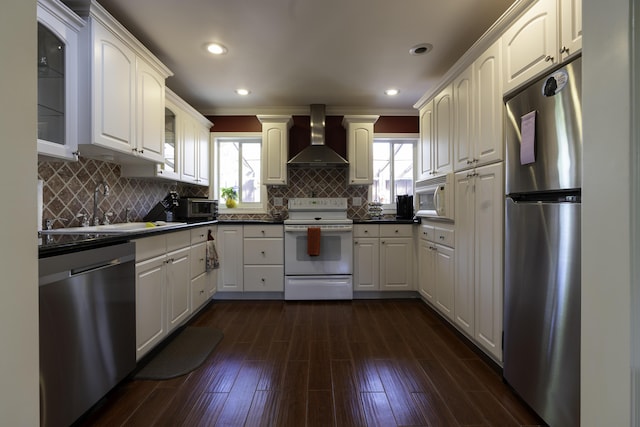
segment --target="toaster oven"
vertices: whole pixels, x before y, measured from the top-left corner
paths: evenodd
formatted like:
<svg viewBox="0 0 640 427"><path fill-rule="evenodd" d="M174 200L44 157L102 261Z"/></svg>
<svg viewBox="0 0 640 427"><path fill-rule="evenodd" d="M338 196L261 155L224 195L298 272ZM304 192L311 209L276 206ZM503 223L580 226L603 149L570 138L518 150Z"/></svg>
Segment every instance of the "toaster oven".
<svg viewBox="0 0 640 427"><path fill-rule="evenodd" d="M174 216L177 220L188 221L200 221L217 219L218 213L218 201L204 198L179 198L177 207L174 208Z"/></svg>

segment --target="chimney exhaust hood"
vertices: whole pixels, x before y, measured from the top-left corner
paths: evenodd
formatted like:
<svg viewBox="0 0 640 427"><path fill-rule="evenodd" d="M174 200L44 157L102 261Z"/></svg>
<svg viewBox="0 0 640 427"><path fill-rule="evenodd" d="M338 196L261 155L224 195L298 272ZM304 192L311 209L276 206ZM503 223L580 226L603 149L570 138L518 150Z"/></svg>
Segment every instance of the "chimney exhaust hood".
<svg viewBox="0 0 640 427"><path fill-rule="evenodd" d="M321 104L312 104L310 107L311 144L288 161L288 165L297 166L348 166L349 162L331 148L325 145L325 105Z"/></svg>

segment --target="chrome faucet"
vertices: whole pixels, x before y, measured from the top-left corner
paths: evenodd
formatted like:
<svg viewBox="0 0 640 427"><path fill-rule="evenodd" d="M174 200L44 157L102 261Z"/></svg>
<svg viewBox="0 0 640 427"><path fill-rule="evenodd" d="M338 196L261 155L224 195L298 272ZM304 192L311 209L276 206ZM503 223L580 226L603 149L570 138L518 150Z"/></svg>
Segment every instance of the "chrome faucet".
<svg viewBox="0 0 640 427"><path fill-rule="evenodd" d="M102 186L102 195L105 197L109 195L109 187L105 181L100 181L102 182L98 183L94 190L93 209L93 224L97 226L100 224L100 219L98 215L98 194L100 193L100 189Z"/></svg>

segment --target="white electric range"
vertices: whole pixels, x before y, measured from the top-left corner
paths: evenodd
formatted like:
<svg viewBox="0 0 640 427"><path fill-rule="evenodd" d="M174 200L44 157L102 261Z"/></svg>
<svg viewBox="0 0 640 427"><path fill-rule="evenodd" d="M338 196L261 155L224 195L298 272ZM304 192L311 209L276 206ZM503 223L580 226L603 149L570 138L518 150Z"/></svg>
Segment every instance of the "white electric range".
<svg viewBox="0 0 640 427"><path fill-rule="evenodd" d="M347 218L347 210L348 206L346 198L293 198L288 201L289 219L284 221L285 279L284 296L286 300L345 300L353 298L353 221ZM308 246L308 230L312 226L320 229L320 247L318 256L309 255Z"/></svg>

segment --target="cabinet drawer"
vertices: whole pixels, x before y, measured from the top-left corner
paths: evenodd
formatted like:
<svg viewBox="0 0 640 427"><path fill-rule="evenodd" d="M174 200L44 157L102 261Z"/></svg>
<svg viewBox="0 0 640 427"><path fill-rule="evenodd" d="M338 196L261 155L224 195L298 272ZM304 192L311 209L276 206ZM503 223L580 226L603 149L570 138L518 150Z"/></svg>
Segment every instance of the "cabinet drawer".
<svg viewBox="0 0 640 427"><path fill-rule="evenodd" d="M420 235L419 237L424 240L434 241L435 231L435 227L430 225L421 225L420 228Z"/></svg>
<svg viewBox="0 0 640 427"><path fill-rule="evenodd" d="M206 248L205 243L200 243L195 245L190 248L190 260L191 278L194 278L199 275L205 272L206 266Z"/></svg>
<svg viewBox="0 0 640 427"><path fill-rule="evenodd" d="M206 241L209 228L210 227L201 227L194 229L190 230L190 241L191 245L194 245L198 243Z"/></svg>
<svg viewBox="0 0 640 427"><path fill-rule="evenodd" d="M264 237L271 238L283 238L283 226L279 225L244 225L244 237L255 238L260 238Z"/></svg>
<svg viewBox="0 0 640 427"><path fill-rule="evenodd" d="M284 267L281 265L270 265L266 266L244 266L244 292L258 292L262 291L267 292L282 292L284 288Z"/></svg>
<svg viewBox="0 0 640 427"><path fill-rule="evenodd" d="M191 240L190 230L184 230L162 235L166 237L166 251L169 252L185 247L190 246L190 238Z"/></svg>
<svg viewBox="0 0 640 427"><path fill-rule="evenodd" d="M273 238L267 238L263 239L245 239L243 253L245 265L260 264L283 264L283 239Z"/></svg>
<svg viewBox="0 0 640 427"><path fill-rule="evenodd" d="M454 229L446 229L438 227L435 227L435 229L433 241L450 247L454 246Z"/></svg>
<svg viewBox="0 0 640 427"><path fill-rule="evenodd" d="M380 227L380 237L413 237L413 225L399 225L381 224Z"/></svg>
<svg viewBox="0 0 640 427"><path fill-rule="evenodd" d="M378 224L354 224L354 237L379 237L380 227Z"/></svg>
<svg viewBox="0 0 640 427"><path fill-rule="evenodd" d="M152 236L134 240L136 247L136 262L143 261L160 255L164 255L167 251L166 244L166 234L161 234L163 235Z"/></svg>

